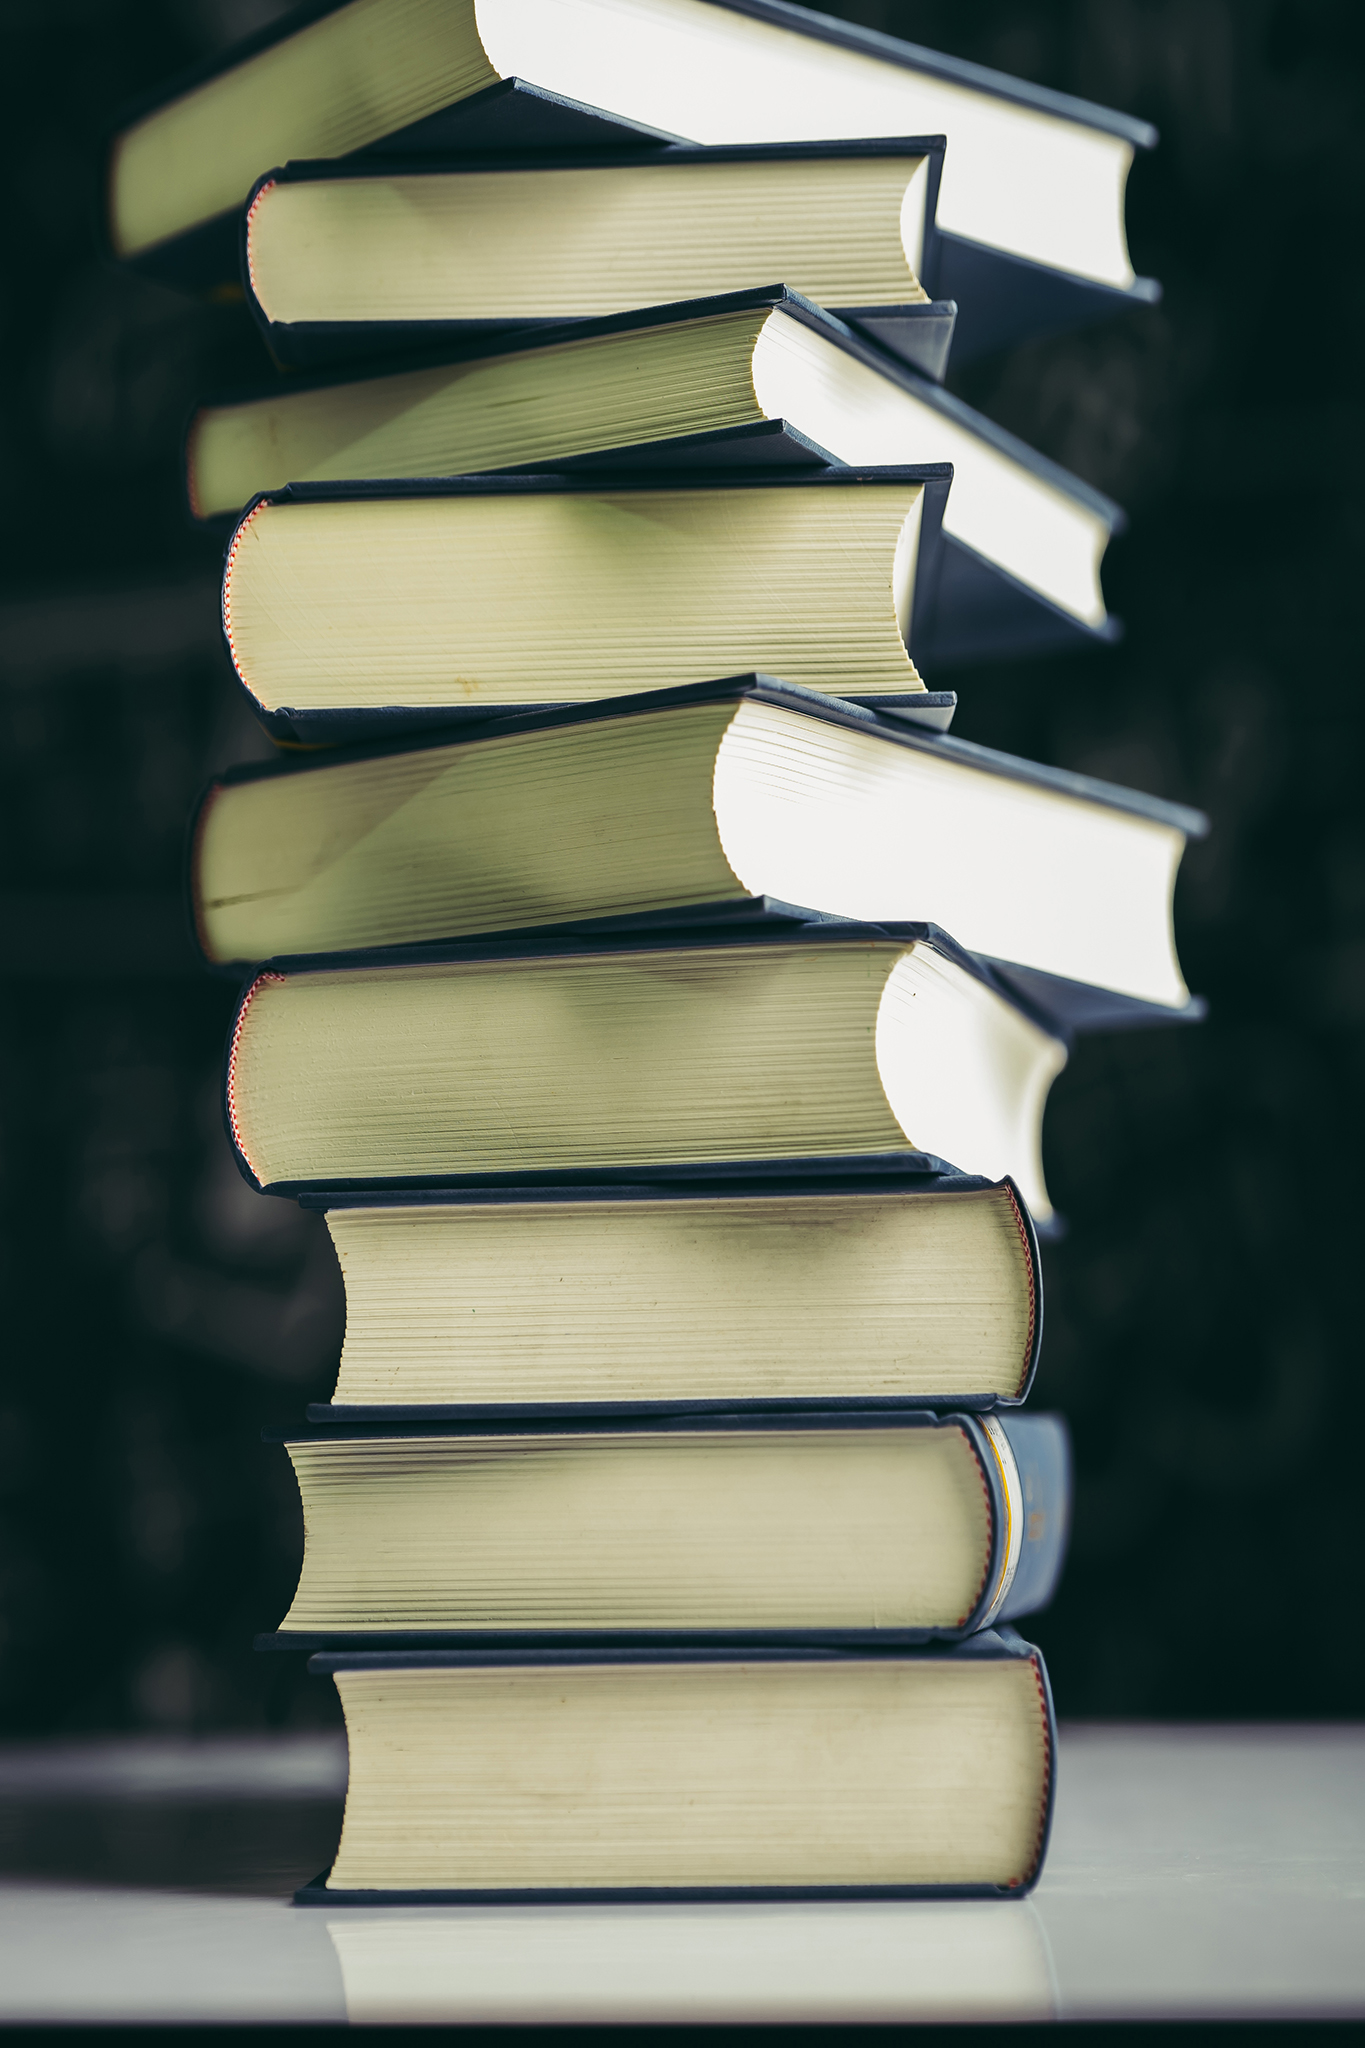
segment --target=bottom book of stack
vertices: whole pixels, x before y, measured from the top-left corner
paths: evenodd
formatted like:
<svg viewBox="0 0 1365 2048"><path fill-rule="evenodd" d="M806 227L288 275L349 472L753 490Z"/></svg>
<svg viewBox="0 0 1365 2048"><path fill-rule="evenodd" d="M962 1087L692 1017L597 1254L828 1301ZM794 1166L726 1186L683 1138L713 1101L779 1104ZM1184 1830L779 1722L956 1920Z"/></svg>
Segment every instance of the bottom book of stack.
<svg viewBox="0 0 1365 2048"><path fill-rule="evenodd" d="M1007 1628L983 1631L951 1646L896 1650L686 1647L324 1652L311 1665L334 1676L346 1715L351 1774L341 1843L330 1874L298 1895L302 1903L428 1903L514 1899L1023 1893L1041 1868L1050 1816L1056 1729L1041 1655Z"/></svg>

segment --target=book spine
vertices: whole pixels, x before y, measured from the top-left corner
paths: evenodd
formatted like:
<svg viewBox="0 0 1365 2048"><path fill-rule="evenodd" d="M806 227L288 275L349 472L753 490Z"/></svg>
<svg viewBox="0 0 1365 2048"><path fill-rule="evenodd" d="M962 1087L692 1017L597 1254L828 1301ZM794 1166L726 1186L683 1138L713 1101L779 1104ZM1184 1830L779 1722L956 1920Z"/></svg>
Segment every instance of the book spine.
<svg viewBox="0 0 1365 2048"><path fill-rule="evenodd" d="M1034 1381L1041 1351L1044 1316L1044 1291L1038 1233L1027 1204L1012 1178L1006 1176L1003 1183L1009 1193L1028 1269L1029 1321L1025 1363L1019 1387L1010 1404L1020 1404L1027 1399Z"/></svg>
<svg viewBox="0 0 1365 2048"><path fill-rule="evenodd" d="M1072 1480L1069 1435L1063 1417L1053 1414L1004 1413L989 1419L992 1427L1008 1438L1018 1476L1021 1522L1017 1562L1011 1583L995 1618L1010 1620L1042 1610L1050 1603L1064 1564L1070 1531Z"/></svg>

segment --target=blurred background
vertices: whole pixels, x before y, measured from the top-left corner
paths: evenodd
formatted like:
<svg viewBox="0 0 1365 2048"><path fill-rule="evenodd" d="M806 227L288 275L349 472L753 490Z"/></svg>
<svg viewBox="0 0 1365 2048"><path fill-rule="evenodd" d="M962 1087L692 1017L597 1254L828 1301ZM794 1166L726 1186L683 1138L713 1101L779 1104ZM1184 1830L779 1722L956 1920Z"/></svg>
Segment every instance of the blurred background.
<svg viewBox="0 0 1365 2048"><path fill-rule="evenodd" d="M1212 1004L1207 1027L1089 1041L1055 1090L1046 1125L1047 1176L1072 1229L1046 1256L1047 1327L1036 1400L1068 1413L1079 1459L1075 1544L1059 1601L1038 1624L1063 1716L1347 1716L1365 1711L1360 1634L1334 1626L1354 1599L1361 1506L1356 1420L1363 1263L1347 1167L1365 1136L1365 732L1354 586L1365 537L1365 407L1360 384L1364 9L1336 0L864 0L832 12L1155 121L1163 141L1131 178L1128 215L1135 268L1165 282L1162 306L974 366L950 382L973 404L1128 507L1132 528L1109 552L1105 583L1127 640L1092 657L955 671L961 735L1205 807L1215 830L1187 859L1176 913L1186 975ZM190 803L212 770L267 751L231 686L216 627L217 540L194 530L182 508L178 442L192 399L259 376L263 358L242 309L186 301L103 261L97 237L101 135L122 102L276 17L269 0L4 0L6 259L0 290L0 1290L0 1733L305 1727L334 1719L334 1690L249 1645L285 1611L302 1535L287 1460L257 1433L329 1393L343 1322L340 1284L322 1221L245 1188L221 1132L217 1077L233 990L197 970L184 931L180 864Z"/></svg>

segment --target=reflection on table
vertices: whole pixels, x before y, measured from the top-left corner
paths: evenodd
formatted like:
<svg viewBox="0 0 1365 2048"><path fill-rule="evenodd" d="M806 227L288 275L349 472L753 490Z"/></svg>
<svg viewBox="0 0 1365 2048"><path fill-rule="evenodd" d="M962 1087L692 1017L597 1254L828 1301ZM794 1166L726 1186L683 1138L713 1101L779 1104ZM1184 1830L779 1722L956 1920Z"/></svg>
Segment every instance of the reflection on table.
<svg viewBox="0 0 1365 2048"><path fill-rule="evenodd" d="M1055 2009L1046 1937L1028 1901L878 1902L600 1907L349 1909L326 1920L340 1965L347 2013L352 2022L553 2021L572 2016L613 2022L685 2017L691 2022L1046 2019Z"/></svg>

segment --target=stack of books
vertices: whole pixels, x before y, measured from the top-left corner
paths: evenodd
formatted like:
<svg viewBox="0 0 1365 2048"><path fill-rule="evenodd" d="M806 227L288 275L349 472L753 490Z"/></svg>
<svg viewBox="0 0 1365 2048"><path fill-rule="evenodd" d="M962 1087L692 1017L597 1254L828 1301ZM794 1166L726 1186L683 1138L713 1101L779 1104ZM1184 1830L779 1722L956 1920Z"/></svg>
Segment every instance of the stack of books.
<svg viewBox="0 0 1365 2048"><path fill-rule="evenodd" d="M199 946L214 967L248 974L226 1056L226 1124L251 1185L323 1212L347 1282L347 1332L334 1399L283 1436L304 1500L306 1556L276 1647L307 1648L342 1696L352 1773L339 1854L310 1900L1024 1891L1042 1866L1056 1747L1043 1659L1008 1624L1047 1603L1064 1558L1070 1475L1061 1420L1022 1412L1042 1341L1043 1105L1075 1031L1194 1017L1172 942L1174 875L1197 813L951 738L953 661L1112 638L1098 567L1119 510L942 391L951 337L979 350L1150 296L1123 249L1121 187L1141 126L772 1L350 0L267 38L128 123L111 158L111 233L121 254L166 278L246 291L276 363L310 371L199 409L186 448L195 515L229 522L222 617L234 670L283 756L215 782L194 821L191 885Z"/></svg>

